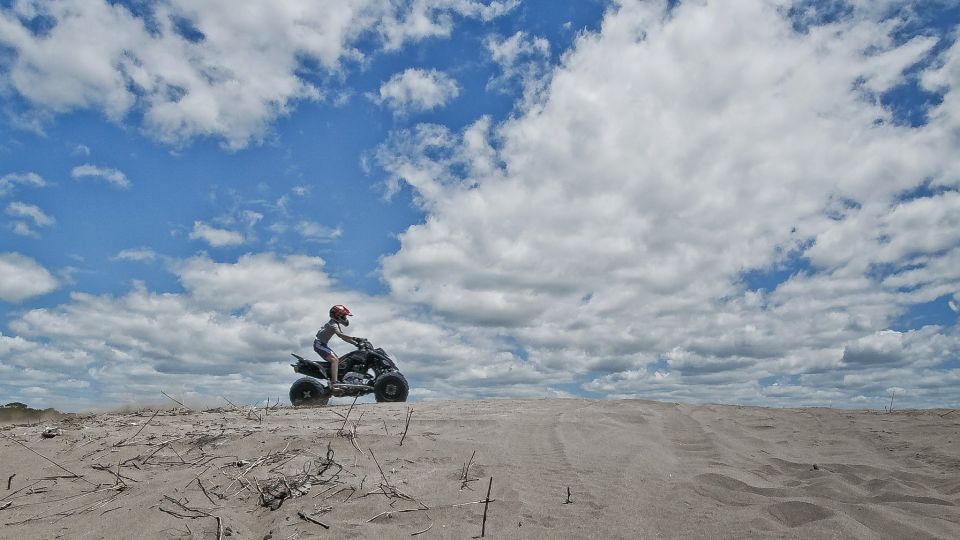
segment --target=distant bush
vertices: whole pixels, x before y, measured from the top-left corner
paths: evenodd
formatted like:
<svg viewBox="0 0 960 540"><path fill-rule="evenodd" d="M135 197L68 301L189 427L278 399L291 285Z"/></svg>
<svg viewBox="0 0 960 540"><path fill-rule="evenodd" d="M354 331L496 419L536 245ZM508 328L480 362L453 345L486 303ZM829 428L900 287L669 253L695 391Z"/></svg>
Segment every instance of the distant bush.
<svg viewBox="0 0 960 540"><path fill-rule="evenodd" d="M55 420L63 417L64 415L51 407L43 410L31 408L24 403L14 402L0 406L0 422L38 421L43 420Z"/></svg>
<svg viewBox="0 0 960 540"><path fill-rule="evenodd" d="M29 408L26 404L18 402L12 402L2 406L2 408L19 409L29 409Z"/></svg>

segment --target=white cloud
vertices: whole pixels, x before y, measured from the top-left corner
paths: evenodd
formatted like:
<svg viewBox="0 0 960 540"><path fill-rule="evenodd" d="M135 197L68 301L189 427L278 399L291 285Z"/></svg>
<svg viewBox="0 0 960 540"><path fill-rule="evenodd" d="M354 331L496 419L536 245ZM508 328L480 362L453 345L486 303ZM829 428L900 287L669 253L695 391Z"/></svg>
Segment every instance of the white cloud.
<svg viewBox="0 0 960 540"><path fill-rule="evenodd" d="M55 223L55 219L44 213L39 207L25 203L15 201L8 204L5 213L9 216L16 218L31 220L34 227L47 227L51 226ZM17 221L13 223L13 229L14 233L20 235L38 237L38 233L31 227L31 224L25 221Z"/></svg>
<svg viewBox="0 0 960 540"><path fill-rule="evenodd" d="M70 154L76 157L87 157L91 155L91 150L88 146L81 144L77 144L74 148Z"/></svg>
<svg viewBox="0 0 960 540"><path fill-rule="evenodd" d="M328 227L312 221L302 221L296 225L297 232L306 239L322 242L327 242L332 241L338 238L342 235L342 231L339 227L335 228Z"/></svg>
<svg viewBox="0 0 960 540"><path fill-rule="evenodd" d="M262 213L250 210L244 210L239 213L239 219L248 227L253 227L262 220L264 216Z"/></svg>
<svg viewBox="0 0 960 540"><path fill-rule="evenodd" d="M18 253L6 252L8 253L0 253L0 299L6 302L17 303L32 297L48 293L56 289L58 284L55 278L41 265L34 260Z"/></svg>
<svg viewBox="0 0 960 540"><path fill-rule="evenodd" d="M22 218L29 218L37 227L46 227L55 224L55 219L47 215L37 206L15 201L8 204L6 210L6 214L10 216Z"/></svg>
<svg viewBox="0 0 960 540"><path fill-rule="evenodd" d="M519 4L519 0L511 0L484 2L473 0L415 0L409 4L409 10L394 10L386 14L378 24L378 29L384 39L386 50L393 50L399 48L406 42L431 37L448 37L453 27L453 20L449 14L455 13L461 16L476 18L487 22L511 10Z"/></svg>
<svg viewBox="0 0 960 540"><path fill-rule="evenodd" d="M138 248L126 249L122 250L113 257L112 260L119 260L139 262L152 262L158 259L159 255L153 250L149 248L142 247Z"/></svg>
<svg viewBox="0 0 960 540"><path fill-rule="evenodd" d="M917 344L886 348L884 334L911 305L945 298L960 287L960 244L956 124L960 113L951 100L960 81L955 44L924 78L925 84L947 93L943 103L932 108L930 124L916 128L898 124L876 96L910 78L905 71L931 53L937 38L893 39L899 22L860 8L839 21L796 31L785 10L770 2L681 3L667 13L664 3L624 1L606 13L600 32L583 34L549 77L542 99L525 102L521 114L495 127L485 118L460 133L428 124L395 134L376 156L389 175L388 193L405 181L428 217L400 235L401 250L383 260L383 274L395 299L423 304L463 328L493 327L513 337L539 373L562 367L580 374L603 372L585 387L614 395L636 394L763 402L789 386L792 399L844 402L891 384L914 385L914 403L957 402L942 385L923 386L943 362L960 356L956 327L929 327L922 339L941 344L940 354L927 356ZM800 258L811 265L770 291L751 291L745 287L744 272L774 270ZM881 359L870 383L836 377L866 358ZM526 37L500 43L505 65ZM790 383L773 390L760 380L785 376ZM926 183L933 194L903 199ZM914 369L906 378L893 367Z"/></svg>
<svg viewBox="0 0 960 540"><path fill-rule="evenodd" d="M0 336L4 387L30 388L47 375L36 358L59 362L54 378L90 380L106 400L138 399L168 388L205 395L282 396L293 376L283 359L290 350L306 352L329 304L345 303L358 314L351 328L395 354L420 398L545 395L570 382L604 395L771 404L884 405L891 388L910 406L959 405L960 370L946 367L960 358L960 329L945 323L898 331L896 321L918 302L960 302L960 248L957 231L957 96L956 46L947 47L920 78L945 96L923 127L900 126L876 95L914 76L904 71L933 51L934 38L893 39L898 22L858 8L840 21L796 31L779 2L681 3L667 13L664 3L623 1L608 11L599 32L582 34L554 70L538 99L523 101L513 117L500 125L485 117L460 132L433 124L395 133L376 156L389 175L387 191L409 183L426 218L400 235L401 249L381 263L390 296L372 297L349 291L327 276L321 258L258 254L223 263L201 256L169 264L184 292L157 294L140 284L122 296L75 294L61 306L17 314L9 324L18 337ZM796 268L787 280L752 291L746 273ZM442 17L433 24L409 23L410 32L443 32ZM242 241L243 234L195 222L194 233L209 229Z"/></svg>
<svg viewBox="0 0 960 540"><path fill-rule="evenodd" d="M381 85L378 96L373 98L377 103L385 105L398 115L427 111L444 106L459 95L459 88L455 80L444 73L434 69L428 70L410 68L402 72L395 74L386 82Z"/></svg>
<svg viewBox="0 0 960 540"><path fill-rule="evenodd" d="M10 173L0 177L0 196L4 196L12 192L15 186L20 185L26 185L36 187L42 187L46 185L46 181L39 174L32 172L25 173Z"/></svg>
<svg viewBox="0 0 960 540"><path fill-rule="evenodd" d="M214 247L221 247L244 244L245 240L243 234L235 231L213 227L201 221L196 221L192 230L188 237L193 240L202 240Z"/></svg>
<svg viewBox="0 0 960 540"><path fill-rule="evenodd" d="M271 0L247 1L243 10L227 0L188 1L174 0L149 4L149 23L122 5L99 0L64 0L57 2L22 1L0 11L0 43L12 51L6 83L46 115L81 109L98 109L119 123L134 109L143 111L143 127L151 136L170 144L182 144L195 137L213 136L222 139L227 147L237 149L262 139L274 119L289 114L299 101L323 99L324 91L304 76L303 64L315 63L331 74L341 71L343 61L363 60L354 43L371 35L379 36L384 48L397 49L409 41L449 35L455 16L488 20L509 10L516 2L482 2L466 0L418 0L411 2L287 0L281 8ZM43 34L31 31L26 21L42 15L51 25Z"/></svg>
<svg viewBox="0 0 960 540"><path fill-rule="evenodd" d="M545 38L532 37L521 31L509 37L501 39L497 36L491 36L486 39L485 44L494 63L498 65L500 73L492 77L488 83L488 88L509 92L512 84L519 84L523 90L524 98L519 104L529 106L534 101L540 98L549 81L550 44Z"/></svg>
<svg viewBox="0 0 960 540"><path fill-rule="evenodd" d="M122 189L126 189L130 187L131 183L124 173L119 170L111 168L102 168L88 164L77 166L71 170L71 176L76 179L89 178L96 178L101 179L114 186Z"/></svg>
<svg viewBox="0 0 960 540"><path fill-rule="evenodd" d="M40 235L32 229L28 223L21 221L16 222L12 223L12 231L16 234L22 236L27 236L36 238Z"/></svg>

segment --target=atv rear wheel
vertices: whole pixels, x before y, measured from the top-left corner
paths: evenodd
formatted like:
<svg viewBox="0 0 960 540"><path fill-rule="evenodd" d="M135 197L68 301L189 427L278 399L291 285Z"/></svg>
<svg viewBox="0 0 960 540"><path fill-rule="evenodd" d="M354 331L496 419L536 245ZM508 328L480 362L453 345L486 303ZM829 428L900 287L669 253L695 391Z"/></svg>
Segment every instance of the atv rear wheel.
<svg viewBox="0 0 960 540"><path fill-rule="evenodd" d="M330 396L330 390L315 379L310 377L303 377L294 382L290 389L289 395L292 405L297 406L322 406L327 404Z"/></svg>
<svg viewBox="0 0 960 540"><path fill-rule="evenodd" d="M388 372L379 376L374 383L374 389L375 397L377 402L405 402L409 391L409 387L407 382L403 375L397 372Z"/></svg>

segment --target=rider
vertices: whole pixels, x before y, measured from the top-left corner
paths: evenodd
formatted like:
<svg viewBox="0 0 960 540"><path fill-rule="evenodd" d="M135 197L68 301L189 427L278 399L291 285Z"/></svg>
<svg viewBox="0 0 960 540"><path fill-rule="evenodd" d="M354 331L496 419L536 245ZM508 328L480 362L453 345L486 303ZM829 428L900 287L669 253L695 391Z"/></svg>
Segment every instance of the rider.
<svg viewBox="0 0 960 540"><path fill-rule="evenodd" d="M338 373L338 367L339 359L334 352L328 345L329 340L335 335L347 342L356 346L357 342L355 338L342 333L341 325L345 326L349 325L348 317L353 315L346 306L337 304L330 308L329 312L330 320L317 332L314 344L314 350L323 358L329 362L330 366L330 377L331 387L339 386Z"/></svg>

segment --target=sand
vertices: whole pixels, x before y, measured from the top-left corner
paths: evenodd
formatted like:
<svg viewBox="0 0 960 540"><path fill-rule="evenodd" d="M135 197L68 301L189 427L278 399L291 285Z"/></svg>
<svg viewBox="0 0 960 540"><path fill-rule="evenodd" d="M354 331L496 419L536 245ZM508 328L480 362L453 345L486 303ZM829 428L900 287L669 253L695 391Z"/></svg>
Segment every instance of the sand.
<svg viewBox="0 0 960 540"><path fill-rule="evenodd" d="M301 538L474 538L603 538L960 538L960 411L853 411L829 409L779 409L641 401L535 400L496 400L356 405L347 416L349 405L302 409L229 408L198 412L181 409L69 417L56 423L61 433L49 439L40 435L51 423L2 425L0 431L0 537L85 539L170 538L292 539Z"/></svg>

